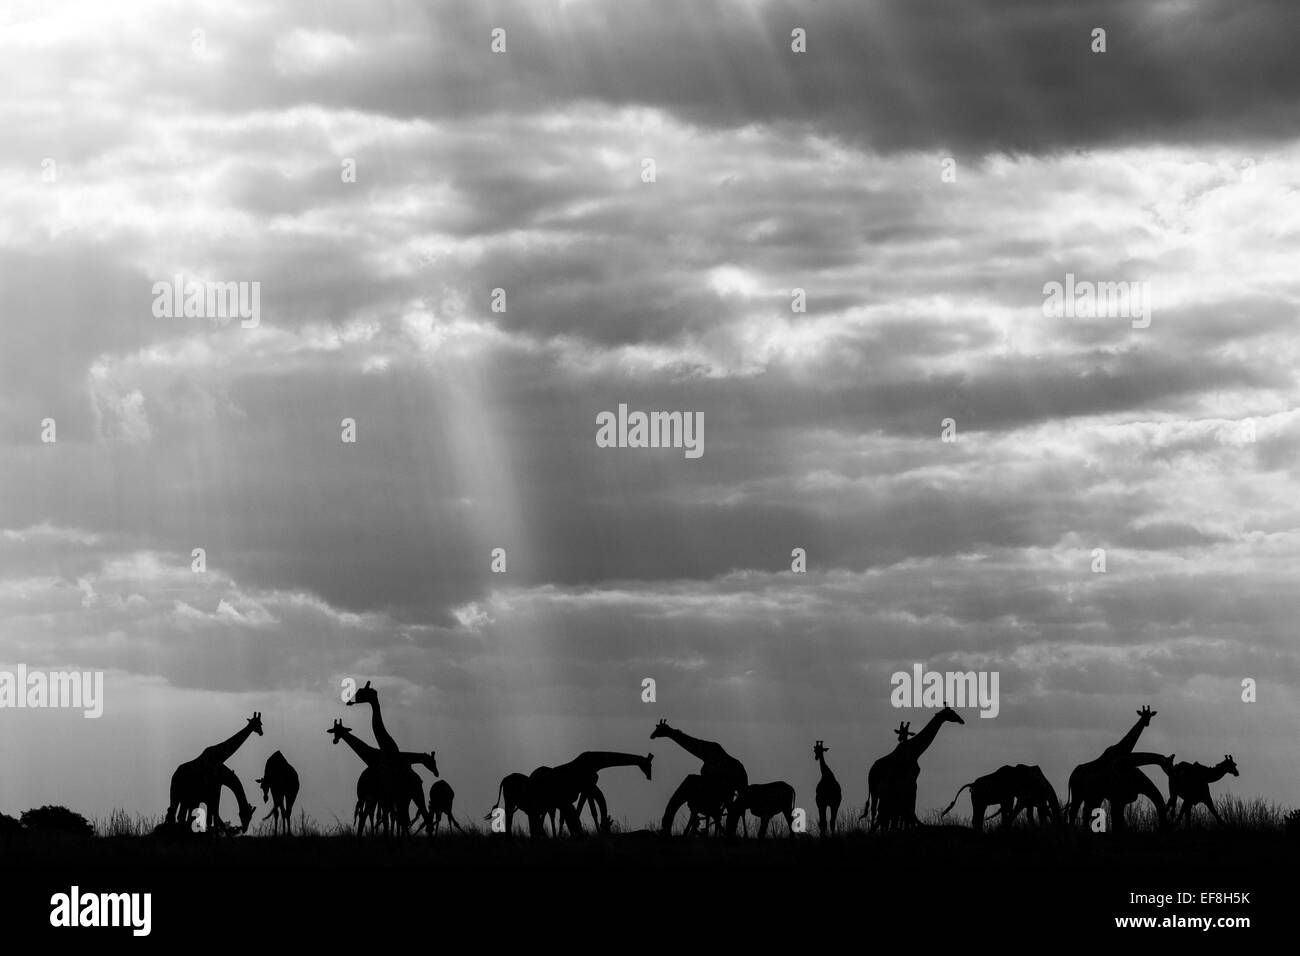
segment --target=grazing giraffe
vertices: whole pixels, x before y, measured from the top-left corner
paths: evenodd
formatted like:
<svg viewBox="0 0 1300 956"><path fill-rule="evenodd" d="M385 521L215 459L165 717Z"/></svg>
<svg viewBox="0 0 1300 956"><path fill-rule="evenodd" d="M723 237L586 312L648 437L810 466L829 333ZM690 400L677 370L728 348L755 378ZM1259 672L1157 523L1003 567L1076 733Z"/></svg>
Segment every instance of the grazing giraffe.
<svg viewBox="0 0 1300 956"><path fill-rule="evenodd" d="M219 816L220 792L222 787L227 787L235 798L239 811L241 824L238 833L246 832L255 812L248 800L237 775L224 764L200 763L192 776L188 777L178 791L174 786L175 816L169 807L168 825L176 826L189 824L194 813L202 807L207 807L206 818L202 826L203 831L215 833L225 832L228 828Z"/></svg>
<svg viewBox="0 0 1300 956"><path fill-rule="evenodd" d="M941 816L945 816L952 810L963 791L969 789L972 808L971 826L978 831L982 831L985 812L988 807L998 805L1002 828L1008 828L1022 809L1026 809L1032 822L1034 809L1039 811L1040 822L1059 821L1060 810L1055 791L1039 767L1021 764L1004 766L961 787Z"/></svg>
<svg viewBox="0 0 1300 956"><path fill-rule="evenodd" d="M690 815L682 836L690 836L697 832L700 819L703 818L706 834L711 821L715 827L715 832L721 832L723 824L722 819L727 809L727 793L715 783L706 779L700 774L688 774L671 797L662 820L661 829L662 834L669 834L678 811L683 805L687 806Z"/></svg>
<svg viewBox="0 0 1300 956"><path fill-rule="evenodd" d="M262 789L265 804L269 798L273 799L273 807L264 819L272 818L273 834L278 833L282 823L287 836L291 831L291 818L293 806L299 790L300 782L297 772L288 762L281 752L277 750L266 762L263 776L255 781Z"/></svg>
<svg viewBox="0 0 1300 956"><path fill-rule="evenodd" d="M601 793L598 800L604 814L603 819L598 817L596 796L599 771L613 767L632 766L639 768L647 780L651 780L653 753L643 756L619 752L587 751L564 765L538 768L528 779L532 806L532 815L539 818L541 814L559 812L564 825L569 827L571 835L581 835L579 812L572 807L576 800L580 807L585 799L591 801L590 809L598 832L608 830L608 812ZM551 828L555 830L554 817Z"/></svg>
<svg viewBox="0 0 1300 956"><path fill-rule="evenodd" d="M1209 784L1218 781L1228 774L1239 776L1238 769L1232 756L1225 755L1224 760L1212 768L1196 763L1180 762L1173 766L1169 776L1170 795L1167 806L1168 813L1173 815L1178 800L1183 799L1181 810L1171 822L1175 825L1185 819L1190 822L1189 812L1198 803L1205 804L1216 822L1222 825L1222 820L1210 796Z"/></svg>
<svg viewBox="0 0 1300 956"><path fill-rule="evenodd" d="M830 833L835 831L838 812L842 797L842 791L839 783L825 761L824 756L828 749L822 740L816 740L814 748L814 756L820 767L821 776L816 787L815 796L819 817L819 834L825 835L827 831L827 815L829 809L830 821Z"/></svg>
<svg viewBox="0 0 1300 956"><path fill-rule="evenodd" d="M758 838L765 836L771 818L779 814L785 817L789 833L793 837L793 814L795 798L795 789L783 780L761 784L751 784L746 788L742 800L743 808L760 819Z"/></svg>
<svg viewBox="0 0 1300 956"><path fill-rule="evenodd" d="M218 806L222 774L219 770L251 734L263 735L260 711L247 720L245 727L225 741L205 748L199 756L178 766L171 777L169 802L166 823L186 822L190 813L201 804L209 804L209 814L214 823L219 823Z"/></svg>
<svg viewBox="0 0 1300 956"><path fill-rule="evenodd" d="M412 768L413 763L422 763L436 773L434 754L399 754L393 759L356 738L352 731L336 719L333 726L326 731L333 739L335 746L341 740L347 743L373 774L365 783L358 781L358 810L366 810L362 805L363 792L368 799L372 794L388 833L390 823L395 823L402 833L408 833L410 825L409 807L411 800L415 801L426 827L429 821L423 793L423 783Z"/></svg>
<svg viewBox="0 0 1300 956"><path fill-rule="evenodd" d="M920 825L915 813L916 783L920 773L919 759L932 743L942 725L948 721L964 725L964 720L946 704L919 733L912 735L904 723L897 732L900 741L892 752L876 760L868 773L869 802L862 815L870 817L870 829Z"/></svg>
<svg viewBox="0 0 1300 956"><path fill-rule="evenodd" d="M700 774L712 788L725 795L725 804L727 809L726 832L729 837L733 837L744 813L742 798L748 783L747 773L742 763L730 755L718 743L695 738L669 726L666 719L661 719L651 734L651 739L667 737L703 762Z"/></svg>
<svg viewBox="0 0 1300 956"><path fill-rule="evenodd" d="M452 813L452 804L454 797L454 792L451 786L444 780L438 780L432 784L429 791L428 808L432 823L433 832L436 833L444 813L448 819L450 826L454 826L458 830L463 830Z"/></svg>
<svg viewBox="0 0 1300 956"><path fill-rule="evenodd" d="M1146 795L1155 805L1161 827L1165 825L1165 802L1155 785L1139 768L1148 765L1158 765L1171 773L1172 757L1154 753L1135 753L1133 749L1142 732L1157 713L1145 705L1137 711L1138 720L1119 742L1106 748L1100 757L1077 766L1069 777L1067 795L1067 819L1072 826L1081 807L1086 821L1103 800L1110 803L1113 830L1122 830L1125 825L1124 809L1140 795Z"/></svg>

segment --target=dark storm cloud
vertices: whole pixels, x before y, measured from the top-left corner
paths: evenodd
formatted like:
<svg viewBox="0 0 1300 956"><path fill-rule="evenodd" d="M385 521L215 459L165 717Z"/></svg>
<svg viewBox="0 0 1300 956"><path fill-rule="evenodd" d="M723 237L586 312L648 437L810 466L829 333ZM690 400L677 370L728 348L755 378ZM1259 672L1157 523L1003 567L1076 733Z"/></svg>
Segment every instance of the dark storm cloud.
<svg viewBox="0 0 1300 956"><path fill-rule="evenodd" d="M1169 0L1141 5L1117 0L981 0L901 2L705 2L672 0L650 3L444 3L428 7L392 6L366 19L344 4L275 12L298 28L338 36L330 55L285 57L284 49L297 50L288 27L263 18L210 24L211 41L238 80L214 85L201 73L178 71L172 92L232 111L308 104L409 117L535 111L581 101L666 108L688 122L733 129L752 123L796 123L876 150L943 149L965 155L994 151L1037 152L1138 142L1273 141L1294 134L1300 81L1291 39L1300 29L1300 12L1284 0ZM156 42L143 52L158 70L174 67L185 51L169 53ZM491 55L488 35L497 26L507 31L508 54ZM808 31L808 53L791 53L790 31L798 26ZM1091 30L1107 30L1107 53L1091 53Z"/></svg>

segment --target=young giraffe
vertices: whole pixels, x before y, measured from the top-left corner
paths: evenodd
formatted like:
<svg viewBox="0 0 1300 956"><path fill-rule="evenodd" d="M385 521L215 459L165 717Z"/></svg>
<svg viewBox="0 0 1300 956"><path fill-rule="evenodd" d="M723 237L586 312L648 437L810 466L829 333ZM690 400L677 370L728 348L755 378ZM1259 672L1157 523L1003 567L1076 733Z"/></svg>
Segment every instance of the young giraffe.
<svg viewBox="0 0 1300 956"><path fill-rule="evenodd" d="M816 787L815 796L819 817L819 834L824 836L827 832L827 817L829 809L831 834L835 831L838 812L842 797L842 791L840 785L825 761L824 756L828 749L822 740L816 740L814 748L814 756L819 765L821 774L820 779Z"/></svg>
<svg viewBox="0 0 1300 956"><path fill-rule="evenodd" d="M297 772L288 762L281 752L277 750L266 762L263 777L254 781L262 788L264 805L269 798L273 799L272 809L263 819L271 818L273 823L272 834L278 833L282 823L287 836L291 833L291 813L299 790L300 782Z"/></svg>
<svg viewBox="0 0 1300 956"><path fill-rule="evenodd" d="M726 832L729 837L733 837L744 813L744 794L748 784L747 772L741 762L729 754L717 743L695 738L669 726L666 720L661 718L651 735L651 739L666 737L674 741L685 750L703 761L700 773L707 785L724 795L724 802L727 808Z"/></svg>
<svg viewBox="0 0 1300 956"><path fill-rule="evenodd" d="M1224 760L1214 767L1206 767L1198 763L1180 762L1172 767L1169 777L1170 794L1166 811L1172 816L1180 797L1183 801L1181 810L1171 822L1175 825L1185 819L1190 820L1189 813L1197 803L1204 803L1217 823L1224 824L1210 796L1209 784L1218 781L1228 774L1239 776L1238 770L1232 755L1225 755Z"/></svg>

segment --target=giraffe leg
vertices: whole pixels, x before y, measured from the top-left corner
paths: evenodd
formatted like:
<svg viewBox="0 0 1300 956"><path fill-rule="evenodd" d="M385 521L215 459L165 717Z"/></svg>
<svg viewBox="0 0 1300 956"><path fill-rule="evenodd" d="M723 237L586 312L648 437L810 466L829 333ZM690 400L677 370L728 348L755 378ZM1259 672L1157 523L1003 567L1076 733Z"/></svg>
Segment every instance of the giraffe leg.
<svg viewBox="0 0 1300 956"><path fill-rule="evenodd" d="M590 803L593 819L593 824L599 833L608 833L611 825L606 800L601 790L597 787L592 790ZM596 810L599 805L599 821L596 820Z"/></svg>
<svg viewBox="0 0 1300 956"><path fill-rule="evenodd" d="M831 832L834 833L837 827L837 820L839 805L838 801L831 805L831 815L830 819L831 823Z"/></svg>

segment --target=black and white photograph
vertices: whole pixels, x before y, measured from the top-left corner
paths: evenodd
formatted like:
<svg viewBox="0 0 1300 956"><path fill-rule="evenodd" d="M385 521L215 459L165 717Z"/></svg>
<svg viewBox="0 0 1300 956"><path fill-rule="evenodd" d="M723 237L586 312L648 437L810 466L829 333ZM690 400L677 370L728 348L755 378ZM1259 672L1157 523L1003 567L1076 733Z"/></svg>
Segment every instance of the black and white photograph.
<svg viewBox="0 0 1300 956"><path fill-rule="evenodd" d="M1277 0L1 0L0 32L0 920L7 940L101 944L559 947L904 946L1025 944L1256 945L1293 921L1300 812L1300 2Z"/></svg>

